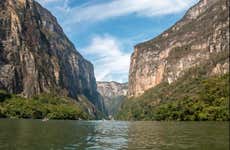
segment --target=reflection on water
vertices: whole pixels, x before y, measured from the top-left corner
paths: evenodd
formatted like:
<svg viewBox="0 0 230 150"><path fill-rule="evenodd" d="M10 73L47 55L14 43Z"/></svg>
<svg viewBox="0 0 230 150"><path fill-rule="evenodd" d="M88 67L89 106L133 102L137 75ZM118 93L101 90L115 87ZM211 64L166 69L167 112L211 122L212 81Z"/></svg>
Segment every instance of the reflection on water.
<svg viewBox="0 0 230 150"><path fill-rule="evenodd" d="M90 150L118 150L122 149L139 150L143 149L162 150L184 150L182 149L191 150L228 150L229 146L229 122L129 122L107 121L49 121L44 123L39 120L0 120L0 149L6 150L10 149L15 150L67 150L83 149Z"/></svg>
<svg viewBox="0 0 230 150"><path fill-rule="evenodd" d="M127 149L128 139L128 131L129 123L125 122L120 122L102 121L98 121L96 122L92 122L95 124L94 129L95 130L91 133L89 133L86 139L88 145L91 145L86 149L104 149L108 150L117 149Z"/></svg>
<svg viewBox="0 0 230 150"><path fill-rule="evenodd" d="M166 150L229 150L229 122L135 122L130 124L129 131L129 142L128 147L133 150L134 149L138 150L143 149Z"/></svg>

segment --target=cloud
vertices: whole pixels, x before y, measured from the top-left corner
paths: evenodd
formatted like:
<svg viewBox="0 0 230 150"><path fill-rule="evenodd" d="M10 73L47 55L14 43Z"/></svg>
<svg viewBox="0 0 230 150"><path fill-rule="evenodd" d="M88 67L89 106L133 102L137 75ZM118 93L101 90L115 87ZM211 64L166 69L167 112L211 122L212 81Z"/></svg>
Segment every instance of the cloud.
<svg viewBox="0 0 230 150"><path fill-rule="evenodd" d="M169 14L178 13L189 8L189 7L194 4L199 0L112 0L104 2L99 3L95 0L94 0L74 6L70 6L69 3L72 0L36 0L44 6L49 8L57 12L57 15L59 10L60 15L64 15L65 19L65 23L64 24L68 25L72 25L78 23L91 22L95 22L105 20L110 18L128 15L133 14L140 16L149 17L165 15ZM79 3L78 1L75 2Z"/></svg>
<svg viewBox="0 0 230 150"><path fill-rule="evenodd" d="M63 1L61 0L37 0L38 2L44 5L47 4L58 2Z"/></svg>
<svg viewBox="0 0 230 150"><path fill-rule="evenodd" d="M106 2L97 4L94 3L77 7L71 8L70 12L69 13L69 18L72 18L66 21L67 24L72 24L81 22L86 21L99 21L111 18L113 17L117 17L127 15L134 14L147 17L157 16L175 13L188 9L191 5L198 1L196 0L111 0L110 2Z"/></svg>
<svg viewBox="0 0 230 150"><path fill-rule="evenodd" d="M96 36L92 38L91 42L88 47L82 48L82 50L83 54L88 58L90 58L93 63L95 67L95 74L97 81L111 81L126 82L128 77L127 78L128 71L129 73L130 58L130 54L123 51L121 43L115 38L108 35L105 35L101 36Z"/></svg>
<svg viewBox="0 0 230 150"><path fill-rule="evenodd" d="M64 15L69 12L70 8L69 4L69 0L37 0L37 2L38 2L44 6L45 7L49 9L53 12L56 12L56 14L61 14L57 16L61 16Z"/></svg>

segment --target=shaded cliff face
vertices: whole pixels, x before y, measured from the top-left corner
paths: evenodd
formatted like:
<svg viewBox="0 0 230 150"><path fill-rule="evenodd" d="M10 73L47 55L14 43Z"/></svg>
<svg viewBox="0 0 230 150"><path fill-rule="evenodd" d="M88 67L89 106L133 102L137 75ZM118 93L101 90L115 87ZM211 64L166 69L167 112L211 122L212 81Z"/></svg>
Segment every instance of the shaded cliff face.
<svg viewBox="0 0 230 150"><path fill-rule="evenodd" d="M102 95L103 99L104 99L105 107L108 113L108 115L114 115L118 110L121 104L125 98L127 94L128 88L128 83L124 83L110 82L97 82L97 88L98 92Z"/></svg>
<svg viewBox="0 0 230 150"><path fill-rule="evenodd" d="M229 8L229 2L226 0L201 0L200 2L189 10L183 18L172 27L156 38L152 40L136 45L133 55L132 53L129 77L129 82L128 97L135 97L140 95L150 88L154 87L164 81L170 83L175 81L186 73L190 68L195 67L208 62L216 65L208 71L207 76L219 74L223 74L229 71L229 14L228 16Z"/></svg>
<svg viewBox="0 0 230 150"><path fill-rule="evenodd" d="M47 10L43 8L36 2L32 0L1 0L0 3L0 89L4 89L11 93L21 94L26 97L30 97L42 93L58 92L69 96L75 98L79 95L84 95L98 108L102 111L104 110L103 101L99 98L99 94L96 90L96 81L95 81L93 65L82 57L75 49L72 43L68 39L61 28L58 24L56 18Z"/></svg>

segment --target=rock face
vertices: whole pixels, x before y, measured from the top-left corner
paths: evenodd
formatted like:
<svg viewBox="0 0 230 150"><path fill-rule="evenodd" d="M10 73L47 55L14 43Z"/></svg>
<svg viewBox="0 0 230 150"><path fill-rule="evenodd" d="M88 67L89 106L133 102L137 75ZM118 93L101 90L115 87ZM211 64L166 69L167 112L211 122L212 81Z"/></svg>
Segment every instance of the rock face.
<svg viewBox="0 0 230 150"><path fill-rule="evenodd" d="M150 88L154 87L164 81L170 83L175 81L182 76L187 71L193 67L198 66L201 64L208 62L212 63L217 62L216 66L210 70L207 76L229 72L229 14L229 0L202 0L189 10L182 19L169 29L154 39L137 45L135 46L135 50L131 58L128 95L130 97L137 97Z"/></svg>
<svg viewBox="0 0 230 150"><path fill-rule="evenodd" d="M110 97L119 96L125 96L127 95L128 87L128 83L120 83L112 81L113 82L97 82L97 88L99 92L102 96Z"/></svg>
<svg viewBox="0 0 230 150"><path fill-rule="evenodd" d="M61 28L58 24L56 18L51 13L36 2L32 0L1 0L0 3L0 88L12 93L20 94L26 97L30 97L45 92L45 93L56 92L65 94L73 98L77 98L80 95L85 95L99 110L103 111L104 109L103 101L99 98L99 94L96 89L97 88L94 73L93 65L82 57L76 50L73 44L68 39Z"/></svg>
<svg viewBox="0 0 230 150"><path fill-rule="evenodd" d="M127 94L128 90L128 83L124 83L110 82L97 82L97 87L98 91L102 96L104 100L105 104L105 107L108 112L108 115L112 115L113 116L117 111L119 107L123 101Z"/></svg>

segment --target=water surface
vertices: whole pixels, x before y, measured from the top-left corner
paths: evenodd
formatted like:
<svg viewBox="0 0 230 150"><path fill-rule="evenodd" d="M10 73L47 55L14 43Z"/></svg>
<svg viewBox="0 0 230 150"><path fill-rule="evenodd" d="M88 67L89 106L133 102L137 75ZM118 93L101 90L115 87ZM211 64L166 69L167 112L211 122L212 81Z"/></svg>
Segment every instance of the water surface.
<svg viewBox="0 0 230 150"><path fill-rule="evenodd" d="M118 150L122 149L135 150L187 150L229 150L229 122L130 122L108 121L53 121L43 122L40 120L0 120L0 150L68 150L79 150L83 149L90 150Z"/></svg>

